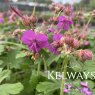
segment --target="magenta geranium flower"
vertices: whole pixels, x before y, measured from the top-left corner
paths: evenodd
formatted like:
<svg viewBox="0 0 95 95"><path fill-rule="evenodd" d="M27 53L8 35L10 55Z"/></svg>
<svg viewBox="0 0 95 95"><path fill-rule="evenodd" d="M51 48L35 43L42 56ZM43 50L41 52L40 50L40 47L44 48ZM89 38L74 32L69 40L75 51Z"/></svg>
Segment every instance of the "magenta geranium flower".
<svg viewBox="0 0 95 95"><path fill-rule="evenodd" d="M3 23L4 21L4 19L2 18L0 18L0 23Z"/></svg>
<svg viewBox="0 0 95 95"><path fill-rule="evenodd" d="M63 36L63 34L59 33L61 34L54 34L53 37L53 41L59 41Z"/></svg>
<svg viewBox="0 0 95 95"><path fill-rule="evenodd" d="M69 28L73 23L73 21L67 17L65 16L60 16L58 20L58 25L57 23L58 28L61 28L65 30L68 30Z"/></svg>
<svg viewBox="0 0 95 95"><path fill-rule="evenodd" d="M82 82L79 84L83 87L88 87L88 83L86 82L87 83Z"/></svg>
<svg viewBox="0 0 95 95"><path fill-rule="evenodd" d="M63 34L54 34L52 39L53 41L49 47L50 52L51 52L55 54L59 54L60 53L56 50L60 47L60 44L61 46L60 41L63 36Z"/></svg>
<svg viewBox="0 0 95 95"><path fill-rule="evenodd" d="M92 95L92 93L88 88L84 87L81 89L81 93L85 94L86 95Z"/></svg>
<svg viewBox="0 0 95 95"><path fill-rule="evenodd" d="M49 33L50 32L54 32L54 29L52 28L48 28Z"/></svg>
<svg viewBox="0 0 95 95"><path fill-rule="evenodd" d="M68 93L70 91L66 88L64 88L64 93Z"/></svg>
<svg viewBox="0 0 95 95"><path fill-rule="evenodd" d="M81 82L80 85L82 86L81 93L82 93L86 95L92 95L92 93L89 89L88 87L88 83Z"/></svg>
<svg viewBox="0 0 95 95"><path fill-rule="evenodd" d="M48 41L48 37L44 34L39 33L35 33L35 32L31 30L28 30L24 32L21 38L22 42L27 45L29 49L35 53L39 52L42 48L48 48L49 44Z"/></svg>

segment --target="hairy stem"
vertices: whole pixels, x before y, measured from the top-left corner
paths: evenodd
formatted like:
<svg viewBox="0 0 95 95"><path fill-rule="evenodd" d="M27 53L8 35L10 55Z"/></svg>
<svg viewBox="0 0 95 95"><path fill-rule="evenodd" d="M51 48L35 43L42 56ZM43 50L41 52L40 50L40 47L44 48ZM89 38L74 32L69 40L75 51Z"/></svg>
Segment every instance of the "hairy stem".
<svg viewBox="0 0 95 95"><path fill-rule="evenodd" d="M64 89L66 76L67 69L67 65L68 61L67 56L66 56L63 62L64 66L64 69L62 73L63 73L62 81L61 84L60 91L60 95L64 95Z"/></svg>
<svg viewBox="0 0 95 95"><path fill-rule="evenodd" d="M40 68L40 63L38 63L37 74L37 76L39 76Z"/></svg>

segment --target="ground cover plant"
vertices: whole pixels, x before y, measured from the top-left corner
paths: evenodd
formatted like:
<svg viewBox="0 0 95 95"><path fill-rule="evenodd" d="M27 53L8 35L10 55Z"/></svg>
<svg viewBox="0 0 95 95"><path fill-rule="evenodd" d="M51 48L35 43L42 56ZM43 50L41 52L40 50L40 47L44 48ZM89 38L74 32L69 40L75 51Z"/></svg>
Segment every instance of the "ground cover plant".
<svg viewBox="0 0 95 95"><path fill-rule="evenodd" d="M95 19L95 10L88 12L84 12L83 10L79 10L75 11L72 5L68 4L63 5L63 4L56 3L52 3L49 7L52 14L49 18L45 19L44 17L40 18L39 19L40 13L36 16L36 10L35 6L31 15L25 14L24 14L19 10L15 8L6 0L4 0L7 6L9 6L9 11L5 12L0 12L0 95L95 95L95 56L94 58L95 50L95 33L93 28L88 26L92 25L91 24Z"/></svg>

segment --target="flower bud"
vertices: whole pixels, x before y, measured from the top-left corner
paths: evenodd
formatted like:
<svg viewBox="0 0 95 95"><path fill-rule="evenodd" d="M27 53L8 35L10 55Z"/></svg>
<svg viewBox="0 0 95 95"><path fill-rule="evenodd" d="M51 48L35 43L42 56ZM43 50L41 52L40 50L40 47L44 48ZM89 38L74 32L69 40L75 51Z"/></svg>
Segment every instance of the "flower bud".
<svg viewBox="0 0 95 95"><path fill-rule="evenodd" d="M56 17L51 17L50 19L50 23L56 23L58 20L58 18Z"/></svg>
<svg viewBox="0 0 95 95"><path fill-rule="evenodd" d="M82 27L81 26L80 23L76 24L77 29L78 28Z"/></svg>
<svg viewBox="0 0 95 95"><path fill-rule="evenodd" d="M53 33L54 31L54 29L52 28L48 28L48 31Z"/></svg>
<svg viewBox="0 0 95 95"><path fill-rule="evenodd" d="M37 21L37 20L36 16L31 15L33 16L30 17L31 23L35 24Z"/></svg>
<svg viewBox="0 0 95 95"><path fill-rule="evenodd" d="M31 22L30 17L29 18L26 14L24 17L23 15L24 19L21 19L24 21L22 21L25 26L30 26Z"/></svg>
<svg viewBox="0 0 95 95"><path fill-rule="evenodd" d="M61 10L61 8L57 6L55 8L56 13L60 12Z"/></svg>
<svg viewBox="0 0 95 95"><path fill-rule="evenodd" d="M87 50L81 50L77 52L77 56L79 57L80 61L84 62L84 61L88 60L92 60L93 56L93 53L89 50L85 49Z"/></svg>
<svg viewBox="0 0 95 95"><path fill-rule="evenodd" d="M88 83L86 82L87 83L81 82L80 81L80 85L83 87L88 87Z"/></svg>
<svg viewBox="0 0 95 95"><path fill-rule="evenodd" d="M35 60L37 59L39 54L38 53L34 53L36 54L33 54L32 59Z"/></svg>
<svg viewBox="0 0 95 95"><path fill-rule="evenodd" d="M49 5L49 9L55 12L56 13L57 13L63 10L64 6L63 4L55 3L53 3L50 7Z"/></svg>
<svg viewBox="0 0 95 95"><path fill-rule="evenodd" d="M73 41L73 39L70 35L66 35L64 39L65 43L69 45L71 45Z"/></svg>
<svg viewBox="0 0 95 95"><path fill-rule="evenodd" d="M79 35L79 39L85 39L86 37L86 35L87 34L83 33Z"/></svg>
<svg viewBox="0 0 95 95"><path fill-rule="evenodd" d="M83 45L81 45L85 47L90 45L90 42L88 41L84 41Z"/></svg>
<svg viewBox="0 0 95 95"><path fill-rule="evenodd" d="M63 44L64 44L64 38L63 36L60 40L60 43Z"/></svg>
<svg viewBox="0 0 95 95"><path fill-rule="evenodd" d="M24 29L20 30L22 29L16 29L13 33L12 35L18 39L21 39L21 35L25 30Z"/></svg>
<svg viewBox="0 0 95 95"><path fill-rule="evenodd" d="M64 93L68 93L69 92L68 89L64 88Z"/></svg>
<svg viewBox="0 0 95 95"><path fill-rule="evenodd" d="M76 29L72 32L75 33L79 33L80 32L79 29Z"/></svg>
<svg viewBox="0 0 95 95"><path fill-rule="evenodd" d="M70 4L66 4L68 5L65 5L64 11L65 15L69 15L73 12L73 8Z"/></svg>
<svg viewBox="0 0 95 95"><path fill-rule="evenodd" d="M79 46L79 41L76 39L74 39L72 45L73 48L77 49Z"/></svg>

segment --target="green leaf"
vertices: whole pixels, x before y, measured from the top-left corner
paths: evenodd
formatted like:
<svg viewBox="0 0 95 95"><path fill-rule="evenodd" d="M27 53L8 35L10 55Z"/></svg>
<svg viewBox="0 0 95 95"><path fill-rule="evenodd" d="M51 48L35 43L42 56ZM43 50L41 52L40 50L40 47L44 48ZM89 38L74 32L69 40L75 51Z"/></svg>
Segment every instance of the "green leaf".
<svg viewBox="0 0 95 95"><path fill-rule="evenodd" d="M85 95L83 94L78 91L77 91L75 92L74 92L71 94L69 95Z"/></svg>
<svg viewBox="0 0 95 95"><path fill-rule="evenodd" d="M25 57L27 54L28 53L22 52L21 52L16 55L16 59Z"/></svg>
<svg viewBox="0 0 95 95"><path fill-rule="evenodd" d="M29 83L31 86L32 90L36 89L36 87L39 81L38 78L37 73L34 69L32 72L32 74L30 78Z"/></svg>
<svg viewBox="0 0 95 95"><path fill-rule="evenodd" d="M5 54L7 55L2 56L0 59L1 60L3 60L4 61L3 66L9 66L11 70L13 68L19 69L22 63L23 64L24 63L26 59L24 58L22 58L16 59L16 56L19 52L19 50L15 49L10 51L9 51Z"/></svg>
<svg viewBox="0 0 95 95"><path fill-rule="evenodd" d="M37 86L37 88L36 88L38 92L43 92L45 94L51 93L60 88L60 85L57 81L56 83L50 82L40 82Z"/></svg>
<svg viewBox="0 0 95 95"><path fill-rule="evenodd" d="M10 95L19 94L23 89L23 85L20 83L16 83L14 84L6 84L0 85L0 95Z"/></svg>
<svg viewBox="0 0 95 95"><path fill-rule="evenodd" d="M95 77L95 73L92 72L94 72L95 72L95 66L94 59L93 61L91 60L92 61L87 61L83 64L85 65L83 69L84 69L86 74L87 73L89 72L90 73L88 77L88 78L92 78L91 72L92 73L93 73L93 74Z"/></svg>
<svg viewBox="0 0 95 95"><path fill-rule="evenodd" d="M95 88L92 90L93 94L94 95L95 95Z"/></svg>
<svg viewBox="0 0 95 95"><path fill-rule="evenodd" d="M64 58L64 54L62 54L58 55L50 54L48 60L47 58L46 62L49 67L53 62L57 62L61 59L59 58Z"/></svg>
<svg viewBox="0 0 95 95"><path fill-rule="evenodd" d="M34 64L41 64L43 60L42 58L39 58L35 60Z"/></svg>
<svg viewBox="0 0 95 95"><path fill-rule="evenodd" d="M6 78L8 78L10 76L11 72L10 70L2 70L4 71L0 70L0 83Z"/></svg>
<svg viewBox="0 0 95 95"><path fill-rule="evenodd" d="M82 81L78 80L74 80L76 81L73 81L73 85L76 87L80 87L80 82Z"/></svg>
<svg viewBox="0 0 95 95"><path fill-rule="evenodd" d="M83 65L80 61L76 60L76 58L72 56L70 58L70 67L68 68L72 68L74 71L79 72L83 71Z"/></svg>
<svg viewBox="0 0 95 95"><path fill-rule="evenodd" d="M0 68L0 74L2 72L3 68Z"/></svg>
<svg viewBox="0 0 95 95"><path fill-rule="evenodd" d="M0 65L4 64L3 63L2 59L1 61L0 59Z"/></svg>
<svg viewBox="0 0 95 95"><path fill-rule="evenodd" d="M0 45L0 55L4 50L4 45Z"/></svg>
<svg viewBox="0 0 95 95"><path fill-rule="evenodd" d="M87 81L83 81L88 83L88 88L92 89L92 87L93 89L95 85L93 81L89 80L85 80Z"/></svg>

